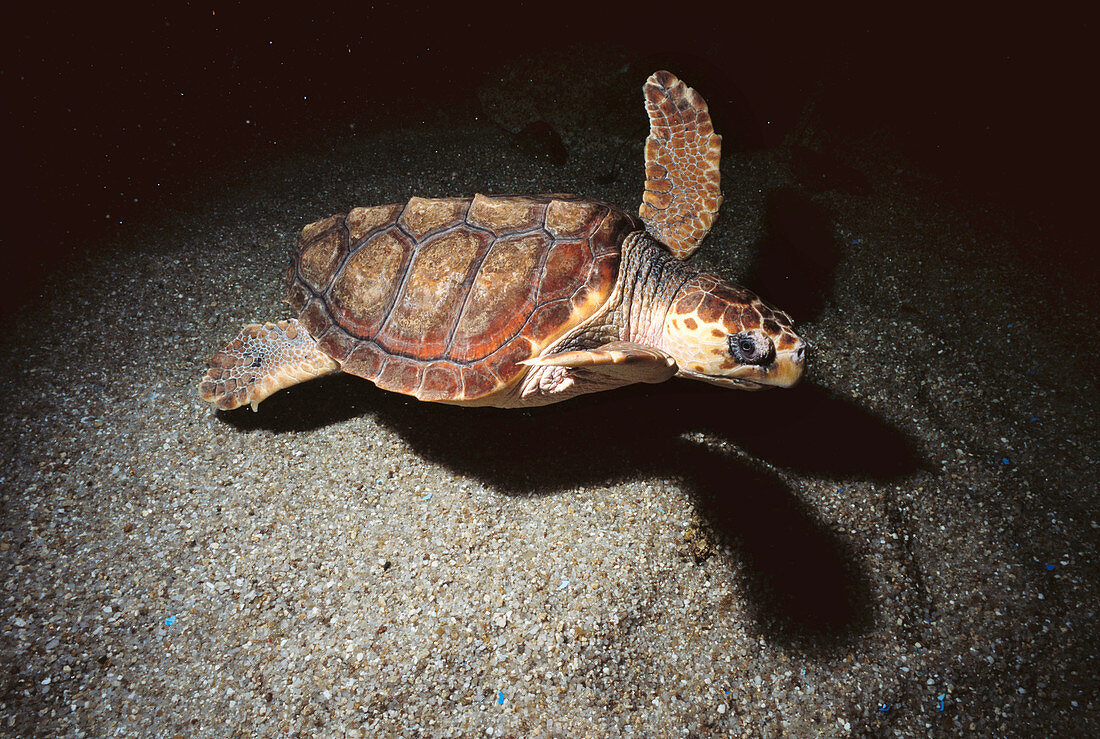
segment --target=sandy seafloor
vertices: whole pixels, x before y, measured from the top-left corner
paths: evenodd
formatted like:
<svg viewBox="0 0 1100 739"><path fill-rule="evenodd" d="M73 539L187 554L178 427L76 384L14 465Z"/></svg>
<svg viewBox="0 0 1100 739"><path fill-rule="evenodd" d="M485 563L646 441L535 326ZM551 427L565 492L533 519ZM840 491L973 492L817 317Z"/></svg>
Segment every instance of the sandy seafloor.
<svg viewBox="0 0 1100 739"><path fill-rule="evenodd" d="M4 333L1 440L7 456L0 478L0 732L29 736L338 736L1099 735L1097 538L1095 317L1086 299L1093 285L1043 263L1042 229L1020 229L1016 215L951 192L913 166L881 136L842 142L807 135L808 148L727 154L722 165L725 208L698 260L788 308L813 346L806 383L794 390L744 394L680 381L599 395L534 410L467 409L424 404L343 375L299 386L263 402L259 412L215 413L195 395L205 361L246 322L287 317L280 277L303 224L353 206L476 192L582 192L634 209L641 193L642 74L626 65L601 80L600 108L581 113L583 94L559 90L549 112L532 85L487 89L473 112L443 110L397 127L347 129L292 147L274 146L202 182L52 276L41 296L11 318ZM524 115L545 118L560 135L568 159L556 165L514 138Z"/></svg>

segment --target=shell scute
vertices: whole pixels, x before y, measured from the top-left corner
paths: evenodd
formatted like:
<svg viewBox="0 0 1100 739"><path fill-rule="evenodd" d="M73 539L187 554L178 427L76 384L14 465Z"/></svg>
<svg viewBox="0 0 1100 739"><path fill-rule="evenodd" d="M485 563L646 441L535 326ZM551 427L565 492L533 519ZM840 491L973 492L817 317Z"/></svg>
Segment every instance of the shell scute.
<svg viewBox="0 0 1100 739"><path fill-rule="evenodd" d="M603 219L595 232L591 234L590 240L594 256L598 256L602 254L614 254L617 261L619 252L619 246L627 234L638 229L639 225L635 220L620 212L613 213L609 212Z"/></svg>
<svg viewBox="0 0 1100 739"><path fill-rule="evenodd" d="M317 239L303 249L299 257L299 269L303 280L314 290L320 292L326 289L334 274L337 265L347 252L347 237L335 223L334 227L325 232Z"/></svg>
<svg viewBox="0 0 1100 739"><path fill-rule="evenodd" d="M597 256L593 263L585 288L589 295L589 300L595 299L601 302L606 299L608 292L608 286L613 285L619 270L620 256L618 252L607 252ZM574 305L580 305L575 298Z"/></svg>
<svg viewBox="0 0 1100 739"><path fill-rule="evenodd" d="M420 387L425 366L423 362L403 356L389 354L374 380L375 384L382 389L414 394Z"/></svg>
<svg viewBox="0 0 1100 739"><path fill-rule="evenodd" d="M335 327L330 327L317 341L318 347L323 351L338 361L345 362L357 346L357 340Z"/></svg>
<svg viewBox="0 0 1100 739"><path fill-rule="evenodd" d="M450 198L428 199L413 197L408 201L397 223L419 242L430 235L461 223L470 204L470 200L463 198Z"/></svg>
<svg viewBox="0 0 1100 739"><path fill-rule="evenodd" d="M317 236L329 231L335 226L343 220L343 216L338 214L313 223L309 224L303 228L299 241L299 250L303 249L315 240Z"/></svg>
<svg viewBox="0 0 1100 739"><path fill-rule="evenodd" d="M328 294L328 304L341 326L356 338L369 338L375 336L390 312L407 269L415 250L415 245L398 229L389 229L369 239L370 249L360 248L351 254L336 277Z"/></svg>
<svg viewBox="0 0 1100 739"><path fill-rule="evenodd" d="M516 363L531 357L533 353L532 344L526 337L521 335L516 337L486 359L484 363L488 370L498 377L503 379L511 374Z"/></svg>
<svg viewBox="0 0 1100 739"><path fill-rule="evenodd" d="M476 399L488 396L499 390L504 383L483 363L476 363L463 367L461 375L463 385L460 399Z"/></svg>
<svg viewBox="0 0 1100 739"><path fill-rule="evenodd" d="M545 199L521 196L513 197L495 197L477 194L471 202L466 222L472 226L487 229L497 236L518 233L531 230L542 225L548 203Z"/></svg>
<svg viewBox="0 0 1100 739"><path fill-rule="evenodd" d="M583 241L563 241L555 243L548 252L541 281L538 286L538 297L540 302L547 302L570 297L576 289L576 276L590 258L591 253L587 240Z"/></svg>
<svg viewBox="0 0 1100 739"><path fill-rule="evenodd" d="M373 342L362 341L357 344L355 348L343 363L342 367L343 371L372 380L377 377L388 355Z"/></svg>
<svg viewBox="0 0 1100 739"><path fill-rule="evenodd" d="M358 207L351 210L345 218L351 244L356 245L364 238L382 228L391 226L402 209L402 204L392 204L388 205L365 207Z"/></svg>
<svg viewBox="0 0 1100 739"><path fill-rule="evenodd" d="M327 331L331 324L323 303L319 298L313 297L300 313L299 320L309 333L314 336L321 336Z"/></svg>
<svg viewBox="0 0 1100 739"><path fill-rule="evenodd" d="M548 345L565 331L562 327L568 328L572 324L575 311L569 300L561 300L540 305L531 315L525 328L525 334L537 340L539 344L538 350Z"/></svg>
<svg viewBox="0 0 1100 739"><path fill-rule="evenodd" d="M416 396L422 400L430 400L430 401L451 399L459 396L462 388L461 374L455 365L440 360L427 366L424 371L423 378Z"/></svg>
<svg viewBox="0 0 1100 739"><path fill-rule="evenodd" d="M556 200L550 203L546 211L545 227L548 232L558 239L587 238L604 219L608 212L608 207L598 202L584 201Z"/></svg>

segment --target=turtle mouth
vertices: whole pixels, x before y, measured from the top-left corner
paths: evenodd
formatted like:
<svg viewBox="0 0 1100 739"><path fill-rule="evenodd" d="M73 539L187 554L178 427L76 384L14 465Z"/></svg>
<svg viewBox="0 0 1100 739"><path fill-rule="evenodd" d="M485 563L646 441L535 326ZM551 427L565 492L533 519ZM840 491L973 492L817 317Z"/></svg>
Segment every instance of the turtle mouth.
<svg viewBox="0 0 1100 739"><path fill-rule="evenodd" d="M687 370L680 369L678 375L710 384L724 387L750 391L754 391L768 389L774 387L774 385L744 378L723 377L719 376L712 376Z"/></svg>

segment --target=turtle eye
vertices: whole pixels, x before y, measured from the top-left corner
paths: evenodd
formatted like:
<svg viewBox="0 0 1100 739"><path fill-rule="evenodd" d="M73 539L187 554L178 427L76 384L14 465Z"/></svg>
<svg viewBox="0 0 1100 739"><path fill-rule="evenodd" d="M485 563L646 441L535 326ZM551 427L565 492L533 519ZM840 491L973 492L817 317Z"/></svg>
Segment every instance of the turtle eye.
<svg viewBox="0 0 1100 739"><path fill-rule="evenodd" d="M774 354L774 346L768 337L747 331L728 337L729 352L736 361L741 364L759 365L766 364Z"/></svg>

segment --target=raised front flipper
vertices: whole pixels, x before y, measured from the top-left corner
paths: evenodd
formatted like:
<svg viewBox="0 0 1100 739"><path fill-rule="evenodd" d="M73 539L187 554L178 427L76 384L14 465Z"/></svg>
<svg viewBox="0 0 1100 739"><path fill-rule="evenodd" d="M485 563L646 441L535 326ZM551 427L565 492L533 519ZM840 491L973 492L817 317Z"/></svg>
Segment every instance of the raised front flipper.
<svg viewBox="0 0 1100 739"><path fill-rule="evenodd" d="M645 149L645 190L639 212L648 232L667 246L675 256L682 259L694 252L713 224L722 201L719 168L722 137L714 132L707 105L701 96L668 71L658 71L649 78L643 88L651 128Z"/></svg>
<svg viewBox="0 0 1100 739"><path fill-rule="evenodd" d="M274 323L246 325L231 343L212 357L209 367L199 386L200 397L224 410L234 409L249 404L255 412L259 402L281 389L312 379L339 371L339 363L317 348L315 341L296 319Z"/></svg>
<svg viewBox="0 0 1100 739"><path fill-rule="evenodd" d="M629 342L612 342L591 350L568 351L525 360L520 363L534 368L524 382L519 405L552 403L582 394L611 389L640 382L659 383L669 379L677 373L677 364L671 356L651 347Z"/></svg>

